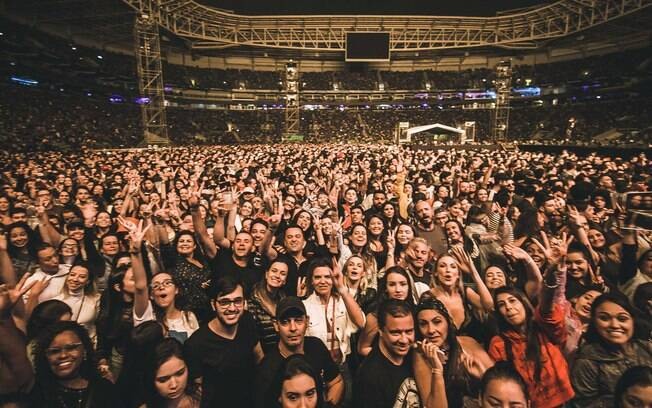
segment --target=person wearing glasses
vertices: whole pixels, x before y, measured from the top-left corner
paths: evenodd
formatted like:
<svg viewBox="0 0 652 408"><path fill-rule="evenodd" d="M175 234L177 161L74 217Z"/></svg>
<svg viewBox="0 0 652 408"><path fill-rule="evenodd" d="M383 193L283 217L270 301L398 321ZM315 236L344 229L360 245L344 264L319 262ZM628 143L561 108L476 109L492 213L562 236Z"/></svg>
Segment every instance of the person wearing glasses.
<svg viewBox="0 0 652 408"><path fill-rule="evenodd" d="M184 343L184 350L191 380L202 386L202 407L222 406L227 407L252 407L254 395L251 391L257 365L263 359L263 353L254 319L246 309L243 285L232 276L224 276L211 283L208 291L215 317L206 324L201 325L197 331Z"/></svg>
<svg viewBox="0 0 652 408"><path fill-rule="evenodd" d="M144 232L141 227L130 232L130 252L134 278L135 290L133 314L134 327L148 321L157 320L165 330L167 337L171 337L183 343L198 329L199 325L196 317L193 312L180 310L176 304L177 297L179 290L174 278L171 274L164 272L159 273L153 276L149 285L142 257L141 249Z"/></svg>
<svg viewBox="0 0 652 408"><path fill-rule="evenodd" d="M96 369L95 357L91 340L86 330L76 322L68 321L59 321L45 328L38 337L35 358L35 384L29 395L30 406L47 408L78 407L120 407L114 385L109 381L101 377Z"/></svg>

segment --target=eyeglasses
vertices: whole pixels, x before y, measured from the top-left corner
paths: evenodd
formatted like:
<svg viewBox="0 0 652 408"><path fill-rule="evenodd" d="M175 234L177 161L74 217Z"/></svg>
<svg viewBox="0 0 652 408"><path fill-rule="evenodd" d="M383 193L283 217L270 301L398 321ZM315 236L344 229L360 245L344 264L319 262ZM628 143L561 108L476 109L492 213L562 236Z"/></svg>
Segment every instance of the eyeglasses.
<svg viewBox="0 0 652 408"><path fill-rule="evenodd" d="M242 307L244 304L244 298L240 297L239 298L231 299L221 299L217 300L217 303L221 308L226 309L230 307L232 305L238 308Z"/></svg>
<svg viewBox="0 0 652 408"><path fill-rule="evenodd" d="M151 289L156 290L166 288L171 286L175 284L174 283L172 280L168 279L160 282L157 282L151 285L150 284Z"/></svg>
<svg viewBox="0 0 652 408"><path fill-rule="evenodd" d="M45 351L46 356L51 357L58 356L62 354L63 352L68 353L76 352L84 344L80 343L73 343L65 345L61 347L55 347L47 348Z"/></svg>

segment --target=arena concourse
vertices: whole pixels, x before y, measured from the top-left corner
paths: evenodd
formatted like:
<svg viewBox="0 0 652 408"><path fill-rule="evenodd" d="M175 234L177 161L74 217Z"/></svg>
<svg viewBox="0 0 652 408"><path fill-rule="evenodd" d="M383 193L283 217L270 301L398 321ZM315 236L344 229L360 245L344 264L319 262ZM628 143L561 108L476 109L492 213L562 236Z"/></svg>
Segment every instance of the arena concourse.
<svg viewBox="0 0 652 408"><path fill-rule="evenodd" d="M651 0L470 1L447 5L424 2L305 1L294 5L281 1L6 0L0 11L0 408L146 407L365 408L485 408L494 407L569 408L652 407L652 74L652 4Z"/></svg>

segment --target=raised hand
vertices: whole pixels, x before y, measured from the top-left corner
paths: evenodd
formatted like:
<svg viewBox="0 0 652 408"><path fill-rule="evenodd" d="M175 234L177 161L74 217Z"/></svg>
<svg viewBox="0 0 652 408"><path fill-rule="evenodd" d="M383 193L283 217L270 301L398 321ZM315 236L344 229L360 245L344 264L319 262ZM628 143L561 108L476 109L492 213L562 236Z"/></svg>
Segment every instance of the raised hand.
<svg viewBox="0 0 652 408"><path fill-rule="evenodd" d="M515 245L511 244L505 244L503 247L504 254L510 258L515 261L526 261L530 259L530 255L526 251L519 247Z"/></svg>
<svg viewBox="0 0 652 408"><path fill-rule="evenodd" d="M306 297L307 293L306 277L298 277L297 284L296 293L297 291L297 296L301 298Z"/></svg>
<svg viewBox="0 0 652 408"><path fill-rule="evenodd" d="M456 260L461 271L468 274L472 273L474 269L473 263L470 257L466 252L461 246L453 246L450 250L451 254Z"/></svg>
<svg viewBox="0 0 652 408"><path fill-rule="evenodd" d="M580 219L580 214L576 207L572 205L568 205L567 207L568 209L567 213L570 224L574 226L579 226L580 222L579 217Z"/></svg>
<svg viewBox="0 0 652 408"><path fill-rule="evenodd" d="M394 249L395 251L396 245L395 232L391 229L388 233L387 237L386 242L388 253L393 253Z"/></svg>
<svg viewBox="0 0 652 408"><path fill-rule="evenodd" d="M97 214L97 210L93 204L93 203L88 202L80 207L83 216L85 220L92 220L95 216Z"/></svg>
<svg viewBox="0 0 652 408"><path fill-rule="evenodd" d="M147 231L148 231L152 224L148 224L147 226L143 228L143 220L140 220L137 226L133 230L129 230L130 242L130 249L133 253L139 251L142 245L142 242Z"/></svg>
<svg viewBox="0 0 652 408"><path fill-rule="evenodd" d="M122 225L131 235L131 232L136 230L137 229L137 225L130 220L127 219L119 215L117 219L121 226Z"/></svg>
<svg viewBox="0 0 652 408"><path fill-rule="evenodd" d="M333 280L333 284L338 291L339 292L344 291L342 290L347 290L344 280L344 276L337 260L334 256L333 258L332 273L331 275Z"/></svg>
<svg viewBox="0 0 652 408"><path fill-rule="evenodd" d="M552 256L552 251L549 240L546 233L542 230L541 233L542 240L540 241L535 238L531 239L534 244L542 251L546 259L549 261L553 255Z"/></svg>
<svg viewBox="0 0 652 408"><path fill-rule="evenodd" d="M274 214L276 215L272 215L269 219L269 223L270 227L275 229L276 228L279 226L282 219L282 215L278 214Z"/></svg>
<svg viewBox="0 0 652 408"><path fill-rule="evenodd" d="M29 273L25 273L14 289L5 284L0 285L0 316L10 312L11 310L22 297L36 285L38 281L34 281L26 285L26 280L32 275Z"/></svg>
<svg viewBox="0 0 652 408"><path fill-rule="evenodd" d="M137 179L133 178L129 180L129 182L127 190L127 194L132 195L130 196L136 195L139 189L139 184Z"/></svg>

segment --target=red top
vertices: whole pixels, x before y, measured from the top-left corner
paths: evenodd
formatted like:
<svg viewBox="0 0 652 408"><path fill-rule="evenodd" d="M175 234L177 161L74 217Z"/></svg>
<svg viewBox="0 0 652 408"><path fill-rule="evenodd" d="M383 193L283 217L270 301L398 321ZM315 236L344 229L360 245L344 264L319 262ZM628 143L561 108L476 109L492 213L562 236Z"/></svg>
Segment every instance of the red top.
<svg viewBox="0 0 652 408"><path fill-rule="evenodd" d="M527 345L525 336L510 330L504 334L511 344L511 348L514 359L513 363L516 369L526 382L532 403L532 408L547 408L558 407L573 398L574 394L570 379L568 366L560 347L566 341L566 332L564 318L564 310L556 303L549 316L541 316L538 307L535 314L535 320L544 331L538 338L541 345L541 372L539 381L535 380L535 363L526 359L526 349ZM494 335L489 348L489 355L496 361L508 360L503 338Z"/></svg>

